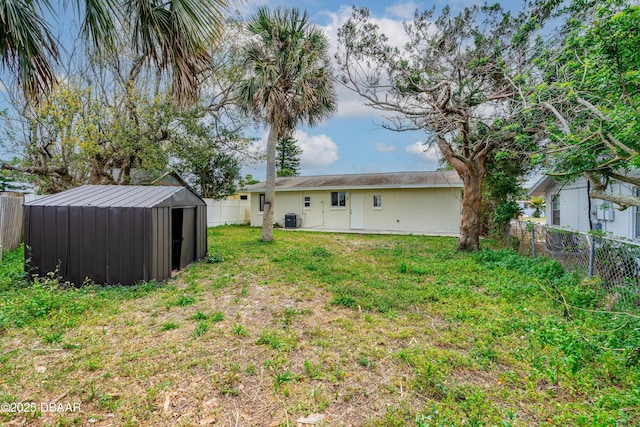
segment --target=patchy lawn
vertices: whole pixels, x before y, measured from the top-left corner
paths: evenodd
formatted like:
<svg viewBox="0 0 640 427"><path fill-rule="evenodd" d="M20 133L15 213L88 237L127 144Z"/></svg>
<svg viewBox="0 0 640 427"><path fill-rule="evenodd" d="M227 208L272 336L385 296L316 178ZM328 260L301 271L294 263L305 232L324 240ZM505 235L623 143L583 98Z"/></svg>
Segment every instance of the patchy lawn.
<svg viewBox="0 0 640 427"><path fill-rule="evenodd" d="M259 242L260 230L243 227L222 227L209 230L209 259L185 269L170 283L120 287L63 288L50 279L32 284L23 282L20 250L5 254L0 271L0 374L0 423L7 426L189 426L193 425L296 426L299 418L319 413L325 426L441 426L640 425L640 320L623 314L597 314L572 307L617 309L615 295L603 295L596 284L564 274L555 262L525 259L507 251L485 251L474 255L456 253L454 239L413 236L379 236L277 231L274 244Z"/></svg>

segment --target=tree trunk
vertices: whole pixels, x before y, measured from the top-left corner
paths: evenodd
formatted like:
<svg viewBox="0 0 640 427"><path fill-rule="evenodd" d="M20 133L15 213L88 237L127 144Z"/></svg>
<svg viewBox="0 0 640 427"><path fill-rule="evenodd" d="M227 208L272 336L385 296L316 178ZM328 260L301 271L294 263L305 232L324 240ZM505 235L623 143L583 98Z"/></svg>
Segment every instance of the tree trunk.
<svg viewBox="0 0 640 427"><path fill-rule="evenodd" d="M486 157L493 147L488 145L471 159L464 159L455 154L445 139L436 134L436 142L441 152L449 163L456 171L463 182L464 190L462 205L462 215L460 231L457 246L458 251L475 251L480 249L480 245L479 240L482 228L481 216L482 202L482 183L486 171L485 164Z"/></svg>
<svg viewBox="0 0 640 427"><path fill-rule="evenodd" d="M272 125L269 132L267 143L266 185L262 230L262 240L265 242L271 242L273 239L273 222L275 203L276 153L277 137L274 124Z"/></svg>
<svg viewBox="0 0 640 427"><path fill-rule="evenodd" d="M458 239L457 248L460 251L475 251L480 249L480 245L479 240L481 231L482 185L483 175L475 165L467 169L467 171L461 176L464 186L464 192L462 204L462 217L460 230L460 234Z"/></svg>

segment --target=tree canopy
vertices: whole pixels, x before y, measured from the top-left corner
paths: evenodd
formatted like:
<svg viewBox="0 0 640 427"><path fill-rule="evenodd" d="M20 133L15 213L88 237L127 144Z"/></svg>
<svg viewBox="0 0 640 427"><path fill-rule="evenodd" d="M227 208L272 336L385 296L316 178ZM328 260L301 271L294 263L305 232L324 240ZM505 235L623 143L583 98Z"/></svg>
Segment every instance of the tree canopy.
<svg viewBox="0 0 640 427"><path fill-rule="evenodd" d="M395 46L391 38L381 33L366 8L354 9L352 17L339 31L340 52L337 57L342 71L342 82L363 97L369 105L386 113L387 127L396 130L424 130L428 144L435 144L447 161L458 173L464 184L463 215L458 246L460 250L478 250L481 225L482 186L486 171L486 159L495 150L525 150L532 141L525 127L522 113L513 107L513 101L521 96L514 82L527 79L528 33L519 31L524 20L523 15L514 17L497 6L467 7L457 15L446 6L437 17L434 9L416 14L412 22L404 24L406 44Z"/></svg>
<svg viewBox="0 0 640 427"><path fill-rule="evenodd" d="M640 164L640 142L637 137L640 133L640 48L640 6L618 1L602 0L590 2L575 1L570 8L559 11L566 20L558 38L543 46L537 58L543 72L543 80L536 86L531 98L545 114L549 140L542 148L540 159L549 173L560 180L574 180L582 175L590 180L592 197L615 202L623 208L631 205L640 206L640 198L612 192L607 186L614 181L640 186L640 178L636 171Z"/></svg>
<svg viewBox="0 0 640 427"><path fill-rule="evenodd" d="M300 164L300 156L302 153L302 149L297 144L297 140L290 135L286 135L278 140L276 148L277 154L277 176L295 176L299 174Z"/></svg>

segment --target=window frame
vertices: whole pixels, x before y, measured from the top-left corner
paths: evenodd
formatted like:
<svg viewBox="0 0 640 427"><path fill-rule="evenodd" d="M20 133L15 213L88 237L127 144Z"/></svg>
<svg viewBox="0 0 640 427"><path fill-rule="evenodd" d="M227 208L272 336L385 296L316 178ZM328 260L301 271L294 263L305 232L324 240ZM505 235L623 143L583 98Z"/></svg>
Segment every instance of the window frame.
<svg viewBox="0 0 640 427"><path fill-rule="evenodd" d="M303 201L303 205L305 210L311 209L311 196L304 196Z"/></svg>
<svg viewBox="0 0 640 427"><path fill-rule="evenodd" d="M331 200L331 204L330 205L332 209L346 209L346 192L344 191L332 191L330 195ZM336 196L336 204L334 204L334 193Z"/></svg>
<svg viewBox="0 0 640 427"><path fill-rule="evenodd" d="M383 208L383 200L382 195L373 195L373 209L380 210Z"/></svg>
<svg viewBox="0 0 640 427"><path fill-rule="evenodd" d="M261 193L260 195L259 193L259 212L262 213L264 212L264 207L266 198L266 194L265 193Z"/></svg>
<svg viewBox="0 0 640 427"><path fill-rule="evenodd" d="M561 218L560 199L559 195L555 195L552 199L551 204L551 224L559 226L561 222Z"/></svg>

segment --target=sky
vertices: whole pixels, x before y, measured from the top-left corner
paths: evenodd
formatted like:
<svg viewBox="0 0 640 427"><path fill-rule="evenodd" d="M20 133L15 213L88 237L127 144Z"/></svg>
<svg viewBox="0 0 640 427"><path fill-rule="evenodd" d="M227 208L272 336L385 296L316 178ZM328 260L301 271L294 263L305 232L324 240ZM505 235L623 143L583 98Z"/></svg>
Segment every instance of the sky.
<svg viewBox="0 0 640 427"><path fill-rule="evenodd" d="M382 128L385 119L380 112L366 106L359 96L341 85L337 84L338 110L333 117L314 127L299 127L294 136L302 150L300 175L317 175L430 170L438 168L439 154L436 149L425 146L427 135L421 132L396 132ZM276 7L296 7L307 12L312 22L326 33L332 46L332 57L337 45L337 31L351 14L353 3L336 0L327 1L315 0L281 0L271 1L250 0L241 11L245 17L261 6ZM392 1L364 1L355 5L366 5L383 32L391 38L402 35L402 21L412 19L416 9L423 10L434 6L434 2ZM245 168L244 173L250 173L257 179L264 179L264 164ZM464 7L467 2L460 0L453 0L446 3L453 9ZM266 128L261 133L261 143L266 145ZM435 2L436 9L440 9L445 3Z"/></svg>
<svg viewBox="0 0 640 427"><path fill-rule="evenodd" d="M309 175L434 170L438 168L440 155L435 148L429 148L424 144L428 136L421 132L396 132L382 128L384 118L381 112L366 106L359 96L336 82L338 109L334 116L313 128L300 126L294 136L302 150L300 175ZM261 6L276 7L296 7L307 12L312 22L326 33L332 46L331 57L337 47L337 31L351 14L354 3L343 0L239 0L236 7L244 18L250 16ZM435 6L437 11L447 4L455 12L467 5L478 3L471 0L452 0L445 2L404 0L394 1L361 1L355 5L369 8L373 19L393 43L401 43L403 34L402 23L412 18L417 8L421 11ZM243 167L243 174L251 174L257 179L262 180L266 177L264 164ZM261 145L266 146L266 135L269 130L265 127L252 130ZM522 2L501 2L508 8L518 8Z"/></svg>

